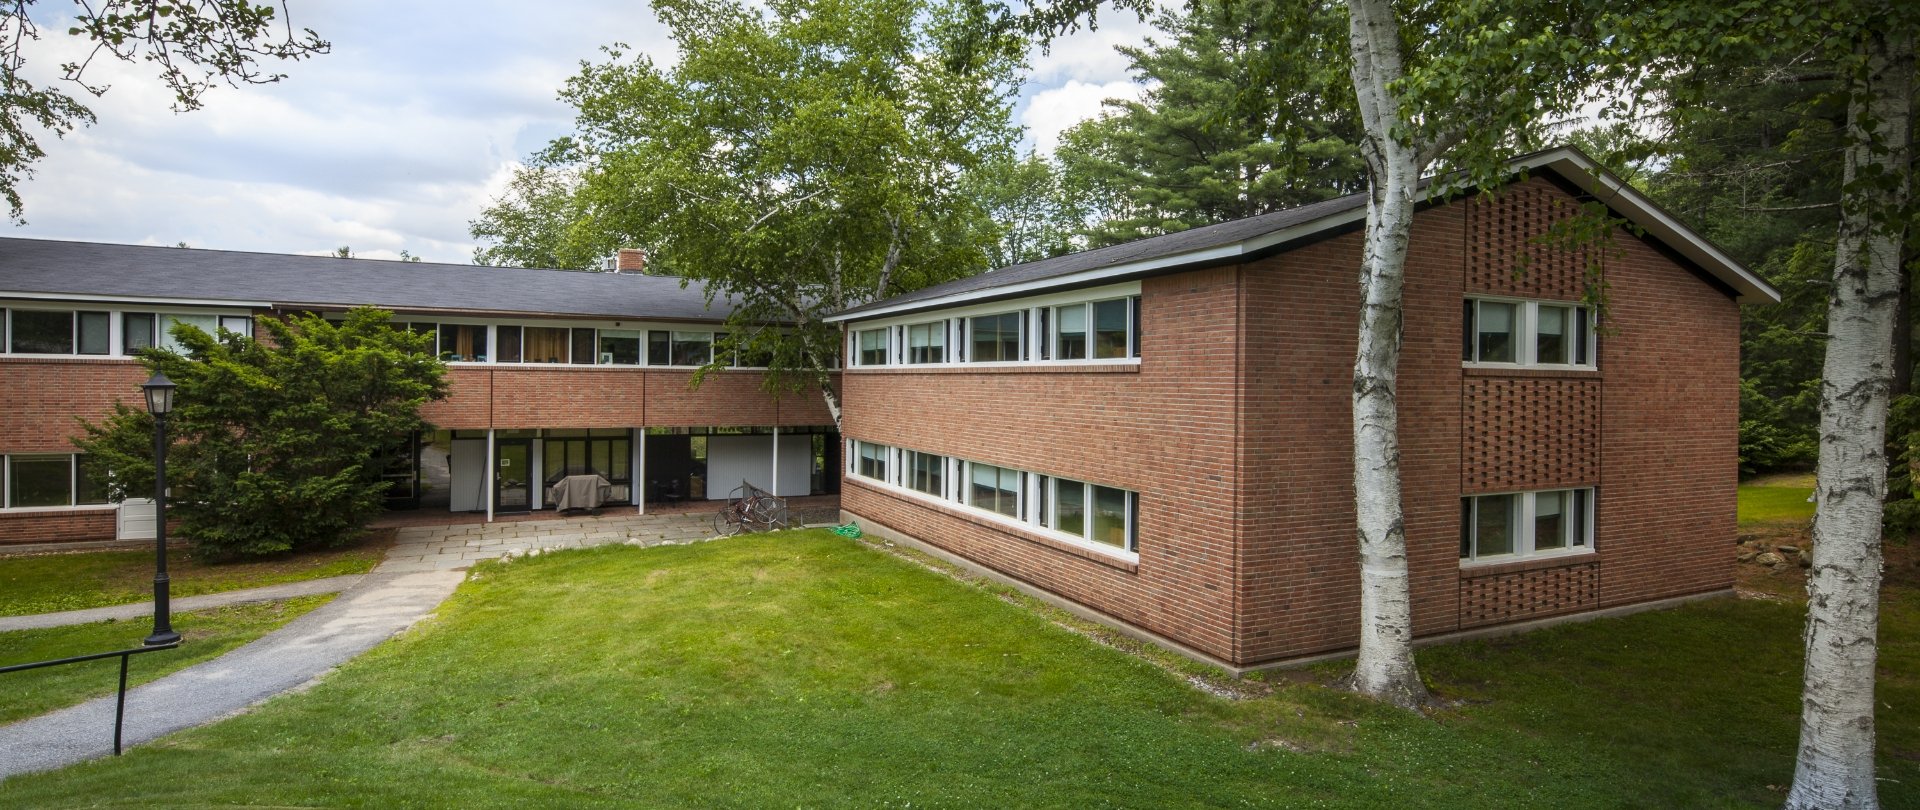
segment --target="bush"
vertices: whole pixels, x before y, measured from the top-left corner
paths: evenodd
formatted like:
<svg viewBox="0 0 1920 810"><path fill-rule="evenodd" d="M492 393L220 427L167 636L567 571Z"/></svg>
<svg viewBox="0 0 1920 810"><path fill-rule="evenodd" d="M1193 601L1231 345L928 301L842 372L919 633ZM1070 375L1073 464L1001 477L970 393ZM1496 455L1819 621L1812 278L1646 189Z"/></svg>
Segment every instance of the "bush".
<svg viewBox="0 0 1920 810"><path fill-rule="evenodd" d="M270 339L259 341L222 330L217 337L181 323L171 331L186 353L155 348L141 351L141 363L177 383L176 406L168 421L169 517L179 518L181 534L214 556L257 555L338 545L357 537L380 511L386 484L380 480L378 454L397 439L427 426L418 414L422 404L445 396L444 366L429 353L429 337L391 328L387 312L362 307L336 325L311 314L258 320ZM114 497L147 495L153 490L152 417L143 409L116 402L112 414L98 426L82 420L85 436L75 440L96 480L106 480Z"/></svg>

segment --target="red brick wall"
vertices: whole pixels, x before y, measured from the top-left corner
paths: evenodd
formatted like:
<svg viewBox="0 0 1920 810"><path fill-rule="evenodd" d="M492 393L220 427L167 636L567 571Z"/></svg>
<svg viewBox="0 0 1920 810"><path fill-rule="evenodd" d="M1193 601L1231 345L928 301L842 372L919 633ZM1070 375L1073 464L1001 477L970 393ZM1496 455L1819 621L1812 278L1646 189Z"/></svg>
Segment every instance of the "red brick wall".
<svg viewBox="0 0 1920 810"><path fill-rule="evenodd" d="M847 477L842 494L842 508L1222 659L1232 657L1235 486L1234 449L1238 272L1230 268L1185 273L1147 280L1142 291L1142 363L1136 367L1095 369L1060 366L1012 370L848 370L844 432L849 437L1135 490L1140 493L1139 562L1134 566L954 510L926 506Z"/></svg>
<svg viewBox="0 0 1920 810"><path fill-rule="evenodd" d="M0 357L0 407L0 453L71 453L75 451L68 438L78 434L75 416L97 422L109 413L116 398L136 407L144 407L139 387L149 376L136 361L112 359L89 360L32 358L23 356Z"/></svg>
<svg viewBox="0 0 1920 810"><path fill-rule="evenodd" d="M1517 376L1514 371L1473 369L1464 380L1462 405L1464 434L1461 492L1471 494L1546 488L1591 486L1600 482L1600 413L1602 384L1593 371L1534 372L1529 376Z"/></svg>
<svg viewBox="0 0 1920 810"><path fill-rule="evenodd" d="M498 368L453 367L448 370L449 398L426 406L422 414L438 427L446 429L673 426L808 426L833 424L820 395L815 391L793 392L776 397L761 388L762 373L755 371L722 371L710 374L698 389L689 389L692 371L582 366L575 368L505 366Z"/></svg>
<svg viewBox="0 0 1920 810"><path fill-rule="evenodd" d="M23 544L115 539L116 530L116 514L111 508L88 508L72 510L29 511L16 512L0 511L0 546Z"/></svg>

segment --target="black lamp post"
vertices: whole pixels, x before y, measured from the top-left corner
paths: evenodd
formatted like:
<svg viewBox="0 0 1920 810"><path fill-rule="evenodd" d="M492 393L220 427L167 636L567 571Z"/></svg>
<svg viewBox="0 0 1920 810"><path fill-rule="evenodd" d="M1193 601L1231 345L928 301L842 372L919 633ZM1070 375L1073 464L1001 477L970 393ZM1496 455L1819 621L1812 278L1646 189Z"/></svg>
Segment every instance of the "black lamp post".
<svg viewBox="0 0 1920 810"><path fill-rule="evenodd" d="M170 592L166 563L166 482L165 473L167 442L166 435L166 420L172 409L176 386L162 373L157 373L142 386L147 406L155 421L155 496L156 573L153 584L154 596L154 630L144 641L144 645L153 646L177 643L181 637L170 626Z"/></svg>

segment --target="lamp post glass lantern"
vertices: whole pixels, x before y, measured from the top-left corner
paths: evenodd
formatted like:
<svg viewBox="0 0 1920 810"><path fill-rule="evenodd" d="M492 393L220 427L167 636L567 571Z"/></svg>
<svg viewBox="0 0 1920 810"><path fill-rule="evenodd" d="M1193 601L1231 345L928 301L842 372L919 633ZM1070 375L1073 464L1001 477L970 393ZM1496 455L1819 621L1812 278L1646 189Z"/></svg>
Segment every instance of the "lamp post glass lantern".
<svg viewBox="0 0 1920 810"><path fill-rule="evenodd" d="M142 386L147 406L155 421L154 447L156 572L153 584L154 596L154 621L152 634L144 640L144 645L153 646L177 643L181 636L171 628L169 582L166 566L166 484L165 473L167 442L166 435L166 420L173 408L175 385L162 373L157 373Z"/></svg>

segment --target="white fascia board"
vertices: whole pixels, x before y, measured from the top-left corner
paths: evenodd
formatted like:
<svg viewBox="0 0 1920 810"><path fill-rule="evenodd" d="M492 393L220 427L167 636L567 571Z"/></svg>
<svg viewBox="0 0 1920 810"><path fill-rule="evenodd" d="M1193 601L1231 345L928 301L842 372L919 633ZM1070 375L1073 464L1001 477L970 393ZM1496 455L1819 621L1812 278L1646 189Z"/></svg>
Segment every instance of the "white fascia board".
<svg viewBox="0 0 1920 810"><path fill-rule="evenodd" d="M188 306L233 309L237 308L264 309L273 306L270 302L130 296L118 296L65 293L23 292L0 290L0 299L100 303L115 303L172 306Z"/></svg>
<svg viewBox="0 0 1920 810"><path fill-rule="evenodd" d="M1694 262L1736 291L1740 304L1780 303L1781 293L1696 232L1673 218L1649 199L1577 150L1562 147L1515 164L1517 169L1549 168L1594 195L1652 236Z"/></svg>
<svg viewBox="0 0 1920 810"><path fill-rule="evenodd" d="M898 313L948 308L983 299L1013 297L1064 287L1079 287L1165 268L1236 258L1337 226L1365 219L1365 207L1337 213L1228 245L1115 265L1076 273L920 300L849 314L829 316L823 320L830 323L868 320Z"/></svg>

